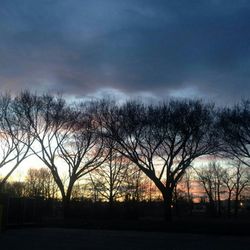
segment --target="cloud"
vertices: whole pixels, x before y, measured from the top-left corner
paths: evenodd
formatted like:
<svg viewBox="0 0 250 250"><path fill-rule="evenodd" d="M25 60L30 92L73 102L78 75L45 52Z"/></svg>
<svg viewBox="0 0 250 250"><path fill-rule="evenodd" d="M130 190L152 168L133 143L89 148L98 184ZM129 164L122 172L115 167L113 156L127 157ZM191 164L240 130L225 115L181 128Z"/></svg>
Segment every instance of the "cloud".
<svg viewBox="0 0 250 250"><path fill-rule="evenodd" d="M130 0L126 1L116 0L72 0L49 0L39 1L25 0L21 1L15 0L11 1L3 0L1 4L0 15L0 84L2 88L17 91L24 88L29 88L39 91L63 92L75 96L100 94L102 89L113 89L126 95L145 93L149 93L157 97L176 96L192 97L197 95L206 98L219 99L228 102L238 99L250 92L249 78L250 54L249 42L250 38L249 26L250 22L249 12L250 8L249 1L218 0L210 1L166 1Z"/></svg>

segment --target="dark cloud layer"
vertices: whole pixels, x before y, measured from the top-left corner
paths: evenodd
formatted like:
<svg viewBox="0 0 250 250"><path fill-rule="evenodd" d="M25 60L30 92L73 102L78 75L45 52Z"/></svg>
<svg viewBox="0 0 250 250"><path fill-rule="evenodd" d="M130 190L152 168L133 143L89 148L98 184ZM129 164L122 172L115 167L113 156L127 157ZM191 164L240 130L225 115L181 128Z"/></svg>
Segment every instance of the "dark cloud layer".
<svg viewBox="0 0 250 250"><path fill-rule="evenodd" d="M28 88L39 91L46 91L63 92L67 94L79 96L92 95L114 89L129 95L144 94L158 97L171 96L196 96L229 102L249 95L250 91L250 28L250 2L246 0L217 0L203 1L181 0L177 1L122 0L45 0L38 1L29 0L1 0L0 11L0 84L2 88L17 91L21 89Z"/></svg>

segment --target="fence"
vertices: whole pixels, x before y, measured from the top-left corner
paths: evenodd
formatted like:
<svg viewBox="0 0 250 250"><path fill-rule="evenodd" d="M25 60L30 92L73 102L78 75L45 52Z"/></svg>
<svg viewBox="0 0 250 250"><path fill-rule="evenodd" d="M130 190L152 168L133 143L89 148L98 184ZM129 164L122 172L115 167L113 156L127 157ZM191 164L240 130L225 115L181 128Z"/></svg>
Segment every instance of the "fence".
<svg viewBox="0 0 250 250"><path fill-rule="evenodd" d="M47 216L50 217L57 216L58 207L59 202L54 200L45 200L41 197L31 198L21 198L11 197L5 194L0 194L0 230L5 230L6 226L10 227L28 225L35 225L40 224L43 218Z"/></svg>

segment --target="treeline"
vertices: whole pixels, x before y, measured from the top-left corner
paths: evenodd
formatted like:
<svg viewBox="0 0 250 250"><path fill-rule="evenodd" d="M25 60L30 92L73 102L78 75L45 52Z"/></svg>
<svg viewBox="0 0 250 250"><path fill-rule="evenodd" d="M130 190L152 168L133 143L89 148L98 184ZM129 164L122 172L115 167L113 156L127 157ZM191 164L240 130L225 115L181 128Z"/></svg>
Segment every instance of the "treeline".
<svg viewBox="0 0 250 250"><path fill-rule="evenodd" d="M190 215L198 212L213 216L237 216L239 209L245 212L250 209L249 196L250 198L250 187L249 168L238 162L230 161L223 165L218 162L213 161L205 165L201 165L188 169L181 179L180 179L175 188L172 202L174 211L176 215ZM75 202L100 203L107 202L111 213L119 202L133 202L135 205L141 202L148 203L162 202L162 195L149 178L139 170L132 166L128 169L127 166L121 171L117 171L116 175L113 180L109 178L110 173L110 169L104 167L98 168L87 175L74 185L71 198ZM47 200L60 200L57 186L51 173L48 168L30 168L22 181L14 181L6 182L2 191L9 194L12 197L20 198L24 197L31 198L41 198Z"/></svg>
<svg viewBox="0 0 250 250"><path fill-rule="evenodd" d="M80 181L75 184L72 192L71 199L77 201L102 202L107 202L112 206L115 201L134 201L138 202L143 201L161 201L161 195L146 176L139 170L132 168L127 171L119 172L112 182L112 189L110 189L110 180L103 178L103 175L109 175L109 172L106 172L107 169L102 169L102 173L100 175L100 169L92 172ZM59 200L58 188L50 172L47 168L30 168L22 181L10 181L5 183L3 191L9 194L13 197L19 198L23 197L34 198L54 199Z"/></svg>
<svg viewBox="0 0 250 250"><path fill-rule="evenodd" d="M204 168L197 169L195 162L199 161L208 162L215 157L225 160L229 159L244 167L249 167L250 119L250 101L244 101L232 107L216 108L213 104L204 102L200 100L172 100L155 104L148 104L138 101L128 101L122 104L108 99L75 103L67 103L65 99L58 96L33 94L26 91L15 97L3 94L0 99L1 159L0 167L4 168L7 164L13 166L11 170L2 180L0 184L2 188L19 164L30 155L34 155L44 163L49 170L63 203L65 212L67 212L75 187L87 175L96 189L111 203L117 198L117 192L123 188L122 184L130 173L143 173L161 193L165 209L165 219L171 220L172 207L178 185L187 173L187 169L194 169L208 196L211 204L216 200L221 201L220 195L222 186L228 188L228 194L238 194L234 199L239 199L241 188L237 181L232 184L231 177L236 175L231 173L226 181L226 174L222 174L223 180L216 177L217 172ZM216 176L211 177L209 172L213 172ZM63 165L68 168L62 172ZM216 180L210 185L210 180Z"/></svg>

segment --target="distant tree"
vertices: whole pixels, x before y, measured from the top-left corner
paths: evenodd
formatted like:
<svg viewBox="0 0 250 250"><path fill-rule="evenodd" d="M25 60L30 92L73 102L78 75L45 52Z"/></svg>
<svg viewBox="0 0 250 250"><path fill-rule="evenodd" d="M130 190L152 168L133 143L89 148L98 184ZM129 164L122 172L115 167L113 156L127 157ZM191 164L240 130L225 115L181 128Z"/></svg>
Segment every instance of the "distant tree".
<svg viewBox="0 0 250 250"><path fill-rule="evenodd" d="M223 181L223 177L225 173L225 171L218 163L212 162L211 165L214 172L214 179L216 188L217 196L217 201L218 215L220 216L222 215L221 206L221 194L223 193L224 185Z"/></svg>
<svg viewBox="0 0 250 250"><path fill-rule="evenodd" d="M145 174L142 174L140 180L141 178L140 185L141 186L139 190L140 190L140 200L144 200L150 202L158 201L162 201L162 196L158 188L154 185L153 181L148 178Z"/></svg>
<svg viewBox="0 0 250 250"><path fill-rule="evenodd" d="M234 216L237 216L239 207L240 198L243 192L249 187L250 183L250 169L244 164L240 161L238 160L234 160L229 163L230 164L225 170L223 177L223 183L224 181L226 188L227 186L228 200L228 215L230 218L231 214L231 205L233 198L234 200Z"/></svg>
<svg viewBox="0 0 250 250"><path fill-rule="evenodd" d="M131 200L136 201L138 202L143 200L147 194L147 188L147 183L145 179L145 176L141 170L136 167L137 166L132 165L128 170L126 173L123 184L123 192L125 197L125 201ZM150 191L152 192L152 188ZM148 195L152 195L150 194L148 194Z"/></svg>
<svg viewBox="0 0 250 250"><path fill-rule="evenodd" d="M191 170L187 171L186 172L183 176L181 180L181 181L184 185L184 187L186 191L187 201L191 204L192 204L193 196L191 191L192 187L192 183L194 179L193 175L193 171L189 171Z"/></svg>
<svg viewBox="0 0 250 250"><path fill-rule="evenodd" d="M84 191L83 187L80 182L81 181L77 181L74 186L72 191L71 198L74 200L80 200L84 198Z"/></svg>
<svg viewBox="0 0 250 250"><path fill-rule="evenodd" d="M188 210L191 215L192 211L193 201L192 187L193 189L192 184L195 179L194 175L194 171L191 170L193 169L188 169L182 177L177 184L175 188L175 201L176 205L178 202L178 200L182 200L186 202L187 204Z"/></svg>
<svg viewBox="0 0 250 250"><path fill-rule="evenodd" d="M90 172L90 178L92 182L94 188L104 199L108 200L111 209L112 209L114 201L123 196L122 186L127 175L131 162L126 158L114 149L114 146L112 142L109 142L107 146L108 146L108 156L106 160L100 167L95 169L94 171Z"/></svg>
<svg viewBox="0 0 250 250"><path fill-rule="evenodd" d="M220 164L215 162L211 162L207 164L209 165L204 165L202 166L198 169L196 169L196 172L198 179L202 185L208 197L209 205L209 210L212 215L217 215L215 214L221 215L221 195L223 191L223 180L225 171L224 170L220 165Z"/></svg>
<svg viewBox="0 0 250 250"><path fill-rule="evenodd" d="M58 188L49 169L45 168L30 168L27 173L27 174L25 178L25 195L29 197L34 197L38 196L43 197L47 199L54 199L58 197L57 192L58 192Z"/></svg>
<svg viewBox="0 0 250 250"><path fill-rule="evenodd" d="M234 167L228 165L224 172L224 174L222 178L222 180L226 188L228 197L227 200L227 213L228 217L231 217L231 203L233 196L236 184L235 179L235 171Z"/></svg>
<svg viewBox="0 0 250 250"><path fill-rule="evenodd" d="M235 181L235 192L234 190L235 195L234 214L236 216L238 215L238 211L239 205L240 196L242 192L250 183L250 172L249 168L246 168L244 164L243 165L241 161L236 161L236 163L234 165L234 173L233 173Z"/></svg>
<svg viewBox="0 0 250 250"><path fill-rule="evenodd" d="M146 105L136 102L128 102L121 106L116 105L108 100L99 103L98 112L106 137L110 138L116 142L121 153L138 166L140 170L150 178L161 192L165 203L165 216L166 220L171 220L171 208L174 188L194 159L203 155L214 153L216 149L216 143L214 133L214 114L211 105L207 105L199 101L173 101L156 105Z"/></svg>
<svg viewBox="0 0 250 250"><path fill-rule="evenodd" d="M2 189L3 192L8 194L9 196L14 197L21 197L25 196L25 183L21 181L6 181L5 184Z"/></svg>

